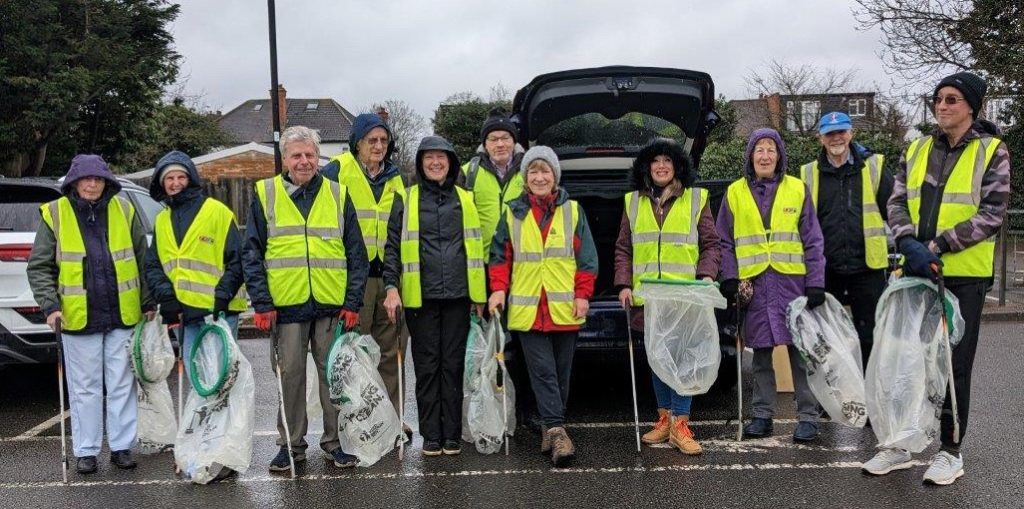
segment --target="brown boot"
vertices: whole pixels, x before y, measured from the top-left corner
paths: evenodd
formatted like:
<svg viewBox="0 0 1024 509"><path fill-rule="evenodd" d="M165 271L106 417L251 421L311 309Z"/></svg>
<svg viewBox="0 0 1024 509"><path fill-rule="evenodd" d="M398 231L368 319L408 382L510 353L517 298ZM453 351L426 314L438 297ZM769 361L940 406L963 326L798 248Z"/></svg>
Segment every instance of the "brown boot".
<svg viewBox="0 0 1024 509"><path fill-rule="evenodd" d="M700 455L702 452L702 448L698 442L694 439L694 435L688 426L688 416L679 416L674 418L673 426L671 426L669 440L670 445L680 450L683 454L690 455Z"/></svg>
<svg viewBox="0 0 1024 509"><path fill-rule="evenodd" d="M670 431L670 413L668 409L658 408L659 417L653 428L641 437L642 442L646 444L656 444L665 442L669 439Z"/></svg>
<svg viewBox="0 0 1024 509"><path fill-rule="evenodd" d="M552 446L550 437L547 426L541 426L541 435L542 439L540 448L541 454L546 455L550 455Z"/></svg>
<svg viewBox="0 0 1024 509"><path fill-rule="evenodd" d="M548 430L546 434L549 438L551 445L551 459L554 466L559 468L568 466L575 457L575 448L564 427L556 427Z"/></svg>

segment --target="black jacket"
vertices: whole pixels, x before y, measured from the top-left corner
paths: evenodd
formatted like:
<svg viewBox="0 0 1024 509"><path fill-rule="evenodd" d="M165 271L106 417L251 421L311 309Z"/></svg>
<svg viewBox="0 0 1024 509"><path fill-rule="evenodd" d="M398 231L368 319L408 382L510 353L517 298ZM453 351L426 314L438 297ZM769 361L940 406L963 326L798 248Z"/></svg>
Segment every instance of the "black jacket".
<svg viewBox="0 0 1024 509"><path fill-rule="evenodd" d="M179 151L172 151L160 159L154 171L154 178L150 185L150 194L155 200L164 202L169 208L171 223L176 241L180 244L194 221L204 202L213 198L207 197L200 186L200 178L193 162L187 155ZM205 316L211 314L212 309L201 309L181 304L177 299L173 286L160 262L158 252L158 235L154 234L146 258L144 276L156 301L163 306L176 306L181 309L183 324L190 324L201 322ZM218 303L217 307L226 308L228 301L235 296L244 281L242 266L242 241L237 227L233 220L228 231L223 255L225 271L215 288L215 298ZM188 171L189 182L188 187L175 196L167 196L160 179L156 178L164 168L172 163L184 166Z"/></svg>
<svg viewBox="0 0 1024 509"><path fill-rule="evenodd" d="M838 168L833 167L824 148L820 150L818 159L819 175L817 213L824 239L824 251L827 271L842 274L852 274L870 270L866 264L863 225L861 169L865 158L872 154L861 152L856 145L851 144L852 162L848 161ZM893 176L882 169L876 200L884 222L887 218L886 205L893 189Z"/></svg>
<svg viewBox="0 0 1024 509"><path fill-rule="evenodd" d="M315 302L312 295L306 303L278 308L278 323L298 323L310 321L320 317L339 314L341 308L358 312L362 305L368 270L367 254L359 226L356 211L350 198L346 196L345 211L345 225L342 239L346 254L347 272L347 285L343 307L325 305ZM269 290L264 263L267 240L267 228L266 217L258 195L254 194L250 210L243 253L243 269L248 292L253 308L258 312L275 310ZM293 191L290 196L303 217L307 217L316 196L325 178L317 173L308 184Z"/></svg>

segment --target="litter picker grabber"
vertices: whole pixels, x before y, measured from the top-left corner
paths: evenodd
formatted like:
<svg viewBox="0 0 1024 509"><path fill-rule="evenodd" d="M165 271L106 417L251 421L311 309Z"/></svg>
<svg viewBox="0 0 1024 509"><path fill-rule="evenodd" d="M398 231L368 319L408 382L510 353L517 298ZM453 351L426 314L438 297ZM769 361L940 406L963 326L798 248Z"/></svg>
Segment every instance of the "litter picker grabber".
<svg viewBox="0 0 1024 509"><path fill-rule="evenodd" d="M739 299L738 295L736 299L735 316L735 323L736 329L735 333L736 347L737 393L737 430L736 441L742 441L743 423L743 392L742 359L743 348L742 339L742 327L741 312L739 304Z"/></svg>
<svg viewBox="0 0 1024 509"><path fill-rule="evenodd" d="M497 391L502 395L503 417L503 439L505 451L505 455L509 456L509 443L508 438L509 434L508 425L508 396L505 391L505 387L508 380L509 374L505 364L504 350L505 348L505 338L503 333L497 340L497 346L498 350L495 355L501 370L501 385ZM501 314L496 310L493 314L491 319L496 321L499 325L499 331L503 332L500 326Z"/></svg>
<svg viewBox="0 0 1024 509"><path fill-rule="evenodd" d="M61 459L62 476L64 484L68 482L68 460L66 442L65 411L64 390L64 367L62 337L62 320L58 318L55 325L55 333L58 357L57 361L57 370L59 397L60 415L59 413L61 440Z"/></svg>
<svg viewBox="0 0 1024 509"><path fill-rule="evenodd" d="M634 414L634 422L637 452L641 453L641 443L639 427L638 406L637 402L636 381L635 368L631 322L631 309L628 305L626 308L627 327L627 336L629 357L632 395L632 399Z"/></svg>
<svg viewBox="0 0 1024 509"><path fill-rule="evenodd" d="M404 365L403 360L403 353L401 337L403 324L404 314L400 307L396 312L396 324L398 328L399 338L397 348L397 357L396 359L398 371L398 406L399 404L398 412L400 425L404 427L405 423L404 418L404 402L405 396L403 380L403 369ZM404 444L406 440L406 436L404 430L399 440L399 461L404 461Z"/></svg>
<svg viewBox="0 0 1024 509"><path fill-rule="evenodd" d="M290 432L288 424L283 390L282 373L280 364L278 328L275 320L272 326L271 331L271 340L273 344L274 362L276 369L277 382L279 393L279 399L281 420L285 431L285 441L287 445L291 476L292 480L296 478L296 472L294 458L292 449Z"/></svg>
<svg viewBox="0 0 1024 509"><path fill-rule="evenodd" d="M947 365L948 385L951 402L951 408L953 420L953 441L956 445L960 443L959 415L952 362L953 350L949 338L949 332L948 319L946 311L946 303L944 279L940 265L932 263L931 268L937 276L937 284L940 307L942 313L941 322L943 338L947 349Z"/></svg>
<svg viewBox="0 0 1024 509"><path fill-rule="evenodd" d="M184 370L184 362L183 358L185 349L184 344L184 327L179 320L178 324L169 325L171 329L176 329L175 334L178 339L178 354L176 360L178 380L177 385L177 421L179 426L183 425L183 403L184 399L183 392ZM175 474L180 474L181 470L176 461L175 464Z"/></svg>

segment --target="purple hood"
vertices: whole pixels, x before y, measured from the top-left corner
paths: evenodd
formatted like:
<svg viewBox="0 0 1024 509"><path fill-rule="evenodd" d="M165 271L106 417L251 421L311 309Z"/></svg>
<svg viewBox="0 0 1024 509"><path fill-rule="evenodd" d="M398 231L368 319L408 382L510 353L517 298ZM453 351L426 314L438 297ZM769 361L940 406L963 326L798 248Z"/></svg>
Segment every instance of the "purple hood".
<svg viewBox="0 0 1024 509"><path fill-rule="evenodd" d="M120 191L122 187L113 174L106 163L101 156L93 154L79 154L74 157L72 161L68 172L61 186L61 190L62 194L69 196L74 189L74 183L79 180L85 177L99 177L106 180L107 184L104 195L116 194Z"/></svg>
<svg viewBox="0 0 1024 509"><path fill-rule="evenodd" d="M757 142L762 139L767 138L772 139L776 144L779 154L779 158L775 171L777 175L785 172L788 168L788 160L785 145L780 135L776 130L769 128L761 128L753 131L749 138L745 153L744 174L749 177L754 177L754 172L752 160L752 153Z"/></svg>

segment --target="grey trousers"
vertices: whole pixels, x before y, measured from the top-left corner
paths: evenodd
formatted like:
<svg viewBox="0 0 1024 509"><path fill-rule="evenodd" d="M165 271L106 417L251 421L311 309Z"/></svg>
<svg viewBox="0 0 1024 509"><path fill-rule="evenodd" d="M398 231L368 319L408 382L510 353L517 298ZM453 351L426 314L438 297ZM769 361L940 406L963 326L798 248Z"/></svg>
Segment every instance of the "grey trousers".
<svg viewBox="0 0 1024 509"><path fill-rule="evenodd" d="M377 343L381 350L381 358L378 369L388 392L391 401L397 412L399 408L399 398L398 385L399 370L397 360L399 350L405 354L409 336L406 328L401 323L393 324L389 321L383 304L386 294L382 278L369 277L366 283L363 305L360 311L360 329L362 334L370 334ZM398 312L399 321L404 313ZM404 388L404 368L402 372Z"/></svg>
<svg viewBox="0 0 1024 509"><path fill-rule="evenodd" d="M752 417L772 419L775 413L777 392L772 357L773 348L754 348L753 365ZM817 402L815 397L809 388L804 362L795 346L789 345L788 352L794 387L794 396L797 403L798 421L817 422L819 414Z"/></svg>
<svg viewBox="0 0 1024 509"><path fill-rule="evenodd" d="M282 417L287 419L290 434L289 441L294 451L305 451L307 447L305 437L308 426L306 404L306 369L308 352L312 350L318 373L320 403L323 410L323 421L324 431L320 441L321 448L328 453L339 447L338 432L338 412L331 403L326 378L326 358L334 338L334 329L338 321L337 316L330 316L303 323L281 324L277 326L276 335L271 338L271 349L276 345L281 365L285 410L284 417L278 409L278 446L285 446L285 432ZM276 371L275 355L271 350L271 367Z"/></svg>

